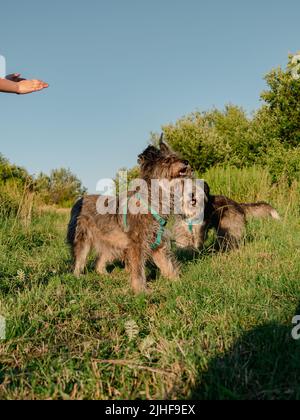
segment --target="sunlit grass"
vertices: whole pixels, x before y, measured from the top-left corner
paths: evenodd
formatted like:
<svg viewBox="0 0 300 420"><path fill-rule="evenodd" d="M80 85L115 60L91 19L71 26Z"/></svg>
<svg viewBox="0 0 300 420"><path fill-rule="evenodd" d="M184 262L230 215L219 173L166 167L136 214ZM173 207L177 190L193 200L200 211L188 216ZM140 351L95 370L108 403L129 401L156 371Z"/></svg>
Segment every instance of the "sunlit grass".
<svg viewBox="0 0 300 420"><path fill-rule="evenodd" d="M246 243L240 250L226 254L214 254L208 250L196 259L183 262L181 281L172 283L160 277L149 283L150 295L136 297L130 292L128 274L116 266L111 274L101 278L93 271L91 262L87 273L78 280L71 275L69 250L64 241L68 216L54 212L35 213L29 228L12 218L2 218L0 230L0 314L7 318L7 339L0 343L0 399L136 399L187 398L222 399L283 399L300 398L300 343L291 339L292 319L298 310L300 291L300 263L299 186L295 184L289 190L284 184L271 188L267 174L257 169L238 171L220 169L209 173L207 177L214 193L223 193L242 201L269 200L278 207L283 221L254 220L249 223Z"/></svg>

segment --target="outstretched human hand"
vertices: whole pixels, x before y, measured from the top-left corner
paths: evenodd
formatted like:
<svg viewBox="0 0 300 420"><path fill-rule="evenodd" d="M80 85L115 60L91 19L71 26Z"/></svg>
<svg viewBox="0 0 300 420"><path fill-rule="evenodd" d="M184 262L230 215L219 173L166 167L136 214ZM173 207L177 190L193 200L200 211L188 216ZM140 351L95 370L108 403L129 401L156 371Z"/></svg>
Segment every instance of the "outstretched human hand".
<svg viewBox="0 0 300 420"><path fill-rule="evenodd" d="M40 80L27 80L23 78L21 78L21 74L17 73L16 73L9 75L5 78L12 81L18 83L18 89L17 93L20 94L26 94L42 90L46 88L48 88L48 84Z"/></svg>
<svg viewBox="0 0 300 420"><path fill-rule="evenodd" d="M19 82L18 83L18 94L27 94L45 89L46 88L48 88L48 84L40 80L24 80Z"/></svg>
<svg viewBox="0 0 300 420"><path fill-rule="evenodd" d="M38 91L48 88L49 84L40 80L27 80L21 77L20 73L14 73L9 75L4 79L0 79L0 91L9 93L26 94L32 93Z"/></svg>

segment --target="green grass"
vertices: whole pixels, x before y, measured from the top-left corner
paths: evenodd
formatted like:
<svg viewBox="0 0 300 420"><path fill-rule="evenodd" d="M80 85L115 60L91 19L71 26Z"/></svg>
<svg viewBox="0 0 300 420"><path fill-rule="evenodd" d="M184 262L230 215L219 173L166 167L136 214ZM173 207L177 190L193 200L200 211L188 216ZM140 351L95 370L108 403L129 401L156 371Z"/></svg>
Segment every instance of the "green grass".
<svg viewBox="0 0 300 420"><path fill-rule="evenodd" d="M189 399L300 399L300 343L291 339L292 319L300 310L300 261L299 186L295 184L289 190L283 184L271 189L268 180L259 169L235 172L221 169L207 175L215 193L231 191L232 197L245 201L251 199L267 199L277 206L283 218L282 222L254 220L249 223L246 244L240 250L226 254L214 254L208 249L192 261L183 260L182 280L173 283L157 276L149 285L151 292L148 296L134 297L130 292L127 273L116 266L110 275L100 278L93 272L91 263L86 275L77 280L70 273L70 256L64 241L68 215L53 213L45 213L35 216L29 228L24 228L18 221L11 219L0 219L0 314L7 318L7 339L0 342L0 399L7 399Z"/></svg>

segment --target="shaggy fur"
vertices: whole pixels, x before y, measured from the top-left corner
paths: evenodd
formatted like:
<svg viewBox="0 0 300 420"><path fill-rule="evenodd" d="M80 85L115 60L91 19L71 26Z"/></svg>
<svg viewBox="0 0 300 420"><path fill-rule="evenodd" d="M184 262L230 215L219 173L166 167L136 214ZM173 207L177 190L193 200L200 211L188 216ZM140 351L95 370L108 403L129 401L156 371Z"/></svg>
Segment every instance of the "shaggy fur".
<svg viewBox="0 0 300 420"><path fill-rule="evenodd" d="M244 236L245 232L247 217L251 216L259 218L268 217L278 220L280 219L278 212L271 206L265 202L253 203L238 203L224 196L218 195L215 196L210 194L209 186L205 183L205 202L204 219L203 224L194 226L191 232L186 221L183 217L175 226L173 233L176 243L179 248L190 248L197 249L202 248L206 239L209 229L215 229L217 236L217 249L226 250L238 247Z"/></svg>
<svg viewBox="0 0 300 420"><path fill-rule="evenodd" d="M129 212L127 218L127 226L125 227L122 215L104 215L98 214L96 207L99 196L86 196L78 201L73 208L68 230L68 241L71 247L75 264L74 273L77 277L83 272L89 254L93 248L98 255L96 270L100 275L105 273L107 264L117 259L126 260L127 266L130 273L132 289L136 294L146 291L145 263L150 258L161 271L163 276L172 279L179 277L179 269L170 251L166 241L162 241L161 246L152 251L151 245L155 239L159 228L159 224L150 213L134 215ZM147 182L150 198L151 196L151 179L166 179L170 180L189 177L193 174L189 163L170 150L168 146L161 141L160 148L150 146L140 155L138 160L141 170L141 178ZM162 215L166 220L168 215Z"/></svg>

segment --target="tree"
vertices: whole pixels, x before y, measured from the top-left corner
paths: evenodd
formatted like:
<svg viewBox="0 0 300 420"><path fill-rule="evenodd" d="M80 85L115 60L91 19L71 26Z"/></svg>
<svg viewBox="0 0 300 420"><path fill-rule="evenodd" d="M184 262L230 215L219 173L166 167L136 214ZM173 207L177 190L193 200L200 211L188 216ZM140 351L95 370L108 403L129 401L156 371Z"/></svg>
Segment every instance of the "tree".
<svg viewBox="0 0 300 420"><path fill-rule="evenodd" d="M264 101L264 105L249 118L243 109L229 104L223 112L217 109L207 112L195 112L178 120L175 124L170 124L163 127L165 137L174 150L179 152L188 159L195 170L202 174L212 167L219 165L230 165L238 168L253 165L267 166L275 182L284 177L291 182L295 179L300 179L300 167L298 161L300 154L300 56L290 56L286 70L279 68L270 72L266 77L268 88L261 96ZM158 141L158 135L152 134L153 144Z"/></svg>
<svg viewBox="0 0 300 420"><path fill-rule="evenodd" d="M0 155L0 182L6 183L7 181L11 181L15 182L19 184L32 183L33 179L32 178L25 169L18 166L11 164L1 153Z"/></svg>
<svg viewBox="0 0 300 420"><path fill-rule="evenodd" d="M271 71L266 77L266 79L269 89L261 95L266 104L266 110L273 125L273 135L282 143L289 147L300 146L300 79L297 75L299 71L300 56L289 56L289 60L286 70L279 68Z"/></svg>
<svg viewBox="0 0 300 420"><path fill-rule="evenodd" d="M227 105L224 111L214 110L207 112L195 112L181 119L173 125L173 124L163 127L164 134L166 139L171 146L189 160L194 169L198 171L203 172L213 166L223 164L229 164L239 167L251 164L255 162L260 149L260 145L253 133L252 126L252 122L243 109L232 105ZM156 141L155 135L152 141Z"/></svg>
<svg viewBox="0 0 300 420"><path fill-rule="evenodd" d="M81 181L68 169L60 168L61 169L56 169L51 172L50 177L42 173L37 177L36 182L36 189L41 195L44 201L48 204L52 204L64 206L68 206L72 205L75 200L86 193L86 189L82 185Z"/></svg>

